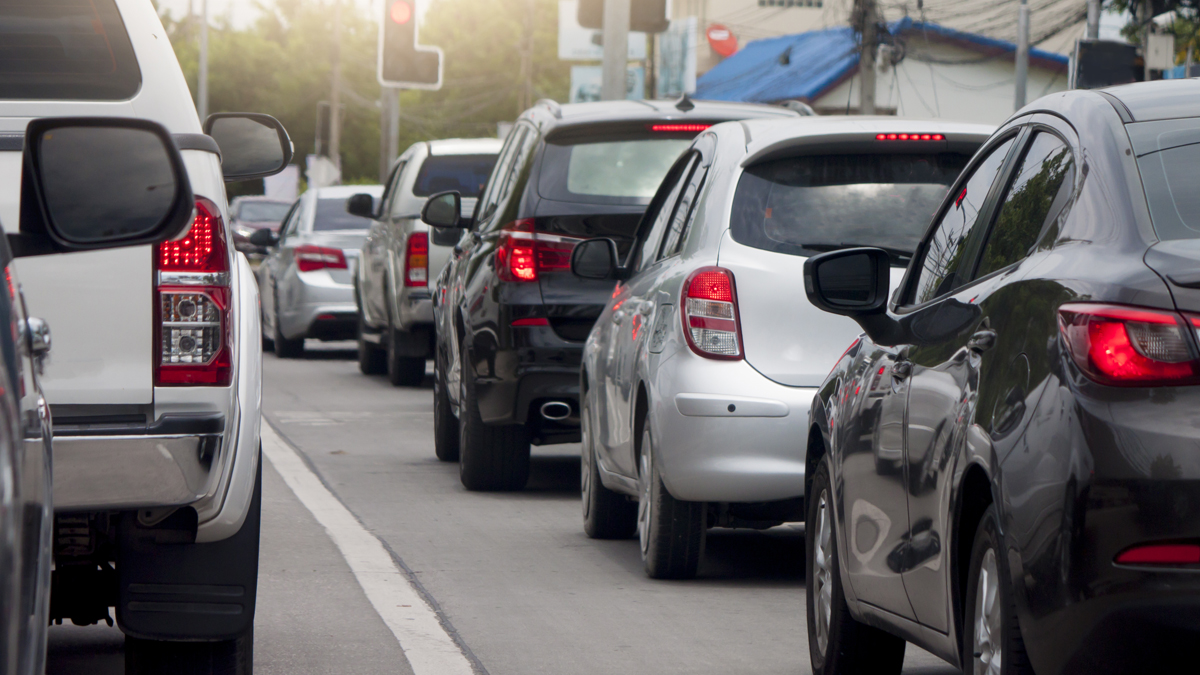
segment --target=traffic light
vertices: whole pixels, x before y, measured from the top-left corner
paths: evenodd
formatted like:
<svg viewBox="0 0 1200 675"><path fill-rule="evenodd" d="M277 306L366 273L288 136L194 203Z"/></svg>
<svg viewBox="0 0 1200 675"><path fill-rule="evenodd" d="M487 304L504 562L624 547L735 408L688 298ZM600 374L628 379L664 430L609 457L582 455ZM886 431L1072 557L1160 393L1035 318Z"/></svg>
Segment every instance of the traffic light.
<svg viewBox="0 0 1200 675"><path fill-rule="evenodd" d="M442 51L435 47L419 47L417 41L417 18L415 10L415 0L384 0L380 27L378 53L377 76L381 85L388 87L419 89L440 89L442 84Z"/></svg>
<svg viewBox="0 0 1200 675"><path fill-rule="evenodd" d="M669 26L669 21L666 15L666 0L630 0L630 31L653 33L659 33L667 30ZM577 8L577 21L582 27L597 30L603 30L604 0L579 0Z"/></svg>

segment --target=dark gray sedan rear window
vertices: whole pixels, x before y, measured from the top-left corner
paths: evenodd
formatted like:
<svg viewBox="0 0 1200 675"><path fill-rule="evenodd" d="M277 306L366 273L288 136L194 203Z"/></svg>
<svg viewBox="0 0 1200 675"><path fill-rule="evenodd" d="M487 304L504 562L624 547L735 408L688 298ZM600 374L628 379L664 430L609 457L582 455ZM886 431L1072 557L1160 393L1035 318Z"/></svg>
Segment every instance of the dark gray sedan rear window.
<svg viewBox="0 0 1200 675"><path fill-rule="evenodd" d="M1127 126L1134 148L1155 232L1161 240L1200 238L1200 183L1196 169L1200 164L1200 117L1131 124Z"/></svg>
<svg viewBox="0 0 1200 675"><path fill-rule="evenodd" d="M800 156L764 162L747 168L737 186L731 220L731 236L739 243L764 250L802 256L854 246L881 247L893 254L893 264L906 264L968 156L956 153L934 154L877 154Z"/></svg>
<svg viewBox="0 0 1200 675"><path fill-rule="evenodd" d="M113 0L0 0L0 99L73 100L125 100L135 95L141 84L141 76L127 32Z"/></svg>

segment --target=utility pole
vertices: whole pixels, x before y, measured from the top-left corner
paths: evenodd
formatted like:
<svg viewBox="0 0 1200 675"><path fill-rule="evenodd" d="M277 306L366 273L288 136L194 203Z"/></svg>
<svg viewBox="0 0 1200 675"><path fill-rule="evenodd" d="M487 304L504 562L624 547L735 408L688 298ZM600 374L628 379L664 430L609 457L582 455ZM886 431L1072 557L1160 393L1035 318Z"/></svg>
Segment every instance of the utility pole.
<svg viewBox="0 0 1200 675"><path fill-rule="evenodd" d="M335 40L334 55L332 67L332 80L330 106L330 127L329 156L337 169L341 171L340 150L341 96L341 66L342 0L334 0L334 22Z"/></svg>
<svg viewBox="0 0 1200 675"><path fill-rule="evenodd" d="M1020 0L1018 11L1016 61L1014 110L1018 110L1025 106L1028 72L1030 32L1030 15L1027 0Z"/></svg>
<svg viewBox="0 0 1200 675"><path fill-rule="evenodd" d="M1099 28L1101 8L1101 0L1087 0L1087 8L1086 37L1089 39L1099 39Z"/></svg>
<svg viewBox="0 0 1200 675"><path fill-rule="evenodd" d="M391 165L389 154L390 144L390 127L391 107L395 105L393 90L388 87L382 87L380 102L380 120L379 124L380 134L380 144L379 169L380 183L386 183Z"/></svg>
<svg viewBox="0 0 1200 675"><path fill-rule="evenodd" d="M622 100L626 99L628 59L628 36L629 32L631 0L605 0L603 19L603 55L601 100Z"/></svg>
<svg viewBox="0 0 1200 675"><path fill-rule="evenodd" d="M518 116L533 105L534 101L533 71L534 65L534 30L535 8L534 0L526 0L526 9L524 25L524 31L521 52L520 77L522 84L521 94L518 98Z"/></svg>
<svg viewBox="0 0 1200 675"><path fill-rule="evenodd" d="M861 82L860 101L860 115L875 115L876 78L875 59L877 43L877 18L875 0L858 0L858 16L860 23L861 40L860 57L860 78Z"/></svg>
<svg viewBox="0 0 1200 675"><path fill-rule="evenodd" d="M197 95L197 110L201 125L208 118L208 99L208 0L201 0L201 10L199 60Z"/></svg>

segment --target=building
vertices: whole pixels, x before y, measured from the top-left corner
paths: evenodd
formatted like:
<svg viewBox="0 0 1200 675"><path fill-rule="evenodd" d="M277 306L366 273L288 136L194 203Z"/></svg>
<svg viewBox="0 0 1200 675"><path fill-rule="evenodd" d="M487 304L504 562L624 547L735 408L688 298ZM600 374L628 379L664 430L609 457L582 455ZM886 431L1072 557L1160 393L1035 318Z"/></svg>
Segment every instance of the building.
<svg viewBox="0 0 1200 675"><path fill-rule="evenodd" d="M1004 121L1014 110L1015 85L1014 66L1015 47L1013 43L906 18L889 24L890 42L881 47L877 62L876 113L997 123ZM851 28L844 26L754 41L698 78L695 98L770 103L793 99L803 101L822 114L857 113L860 105L861 82L857 39ZM1028 101L1068 88L1068 56L1032 48L1026 92Z"/></svg>

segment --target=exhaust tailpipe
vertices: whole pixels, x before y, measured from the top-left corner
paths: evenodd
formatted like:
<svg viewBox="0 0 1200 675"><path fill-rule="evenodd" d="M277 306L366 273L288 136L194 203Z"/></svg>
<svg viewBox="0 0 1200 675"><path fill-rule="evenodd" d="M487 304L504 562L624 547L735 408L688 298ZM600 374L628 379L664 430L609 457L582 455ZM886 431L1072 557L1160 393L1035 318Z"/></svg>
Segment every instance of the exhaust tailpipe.
<svg viewBox="0 0 1200 675"><path fill-rule="evenodd" d="M560 401L550 401L543 404L539 410L543 418L553 421L563 421L570 417L572 410L570 404Z"/></svg>

